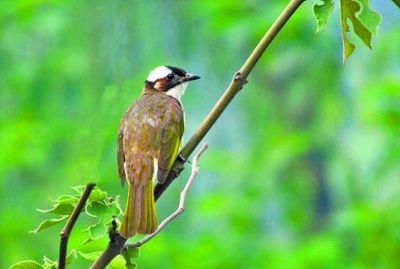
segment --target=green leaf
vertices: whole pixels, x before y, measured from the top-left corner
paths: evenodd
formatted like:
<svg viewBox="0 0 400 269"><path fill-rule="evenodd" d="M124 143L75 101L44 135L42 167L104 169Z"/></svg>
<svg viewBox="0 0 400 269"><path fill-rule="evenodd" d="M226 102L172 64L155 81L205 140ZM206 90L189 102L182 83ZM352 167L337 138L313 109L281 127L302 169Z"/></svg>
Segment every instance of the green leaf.
<svg viewBox="0 0 400 269"><path fill-rule="evenodd" d="M41 209L38 209L36 210L42 213L51 213L61 215L70 215L72 212L75 206L74 204L70 203L58 203L54 205L53 208L45 210Z"/></svg>
<svg viewBox="0 0 400 269"><path fill-rule="evenodd" d="M341 20L342 37L343 49L343 60L346 61L349 56L353 53L355 49L355 45L349 41L347 35L350 31L349 21L351 21L353 28L354 33L360 38L367 47L371 48L371 39L372 33L376 32L380 19L376 12L370 10L367 4L367 0L340 0ZM362 21L358 16L360 15L362 17ZM362 16L360 14L364 14Z"/></svg>
<svg viewBox="0 0 400 269"><path fill-rule="evenodd" d="M96 186L92 191L90 195L88 200L91 201L100 201L106 198L107 197L107 193L106 192L101 190L100 188ZM71 188L75 191L81 196L86 186L82 185L73 187Z"/></svg>
<svg viewBox="0 0 400 269"><path fill-rule="evenodd" d="M109 265L109 268L112 269L122 269L120 268L135 269L137 265L131 262L127 262L123 256L119 255L116 257L115 257Z"/></svg>
<svg viewBox="0 0 400 269"><path fill-rule="evenodd" d="M88 200L91 201L100 201L106 198L107 197L107 193L106 192L101 190L98 188L94 188L94 189L91 193Z"/></svg>
<svg viewBox="0 0 400 269"><path fill-rule="evenodd" d="M12 269L43 269L43 265L42 267L40 264L33 260L26 260L14 264L9 268Z"/></svg>
<svg viewBox="0 0 400 269"><path fill-rule="evenodd" d="M80 195L82 194L86 186L84 185L80 185L78 186L70 187Z"/></svg>
<svg viewBox="0 0 400 269"><path fill-rule="evenodd" d="M128 247L126 251L130 258L137 258L139 255L139 248L137 247Z"/></svg>
<svg viewBox="0 0 400 269"><path fill-rule="evenodd" d="M97 217L100 221L101 223L106 224L110 223L114 218L120 214L120 209L116 206L115 206L114 202L111 204L106 204L103 202L93 202L86 205L86 214L93 217Z"/></svg>
<svg viewBox="0 0 400 269"><path fill-rule="evenodd" d="M316 18L317 23L317 27L316 32L319 32L327 23L328 18L331 13L333 9L333 0L321 0L322 2L322 4L315 4L313 10L314 10L314 14Z"/></svg>
<svg viewBox="0 0 400 269"><path fill-rule="evenodd" d="M400 8L400 0L392 0L395 5Z"/></svg>
<svg viewBox="0 0 400 269"><path fill-rule="evenodd" d="M39 226L34 230L30 231L30 233L36 233L40 231L44 230L58 223L59 223L68 218L68 216L63 216L59 218L49 219L48 219L39 224Z"/></svg>
<svg viewBox="0 0 400 269"><path fill-rule="evenodd" d="M112 204L110 205L115 207L114 211L115 209L115 212L117 212L119 213L115 216L118 216L123 215L123 211L120 204L120 196L118 196L120 195L116 196L114 201L111 203Z"/></svg>
<svg viewBox="0 0 400 269"><path fill-rule="evenodd" d="M100 223L94 224L96 225L91 226L84 230L85 233L86 231L89 235L89 237L90 241L86 242L85 240L85 243L98 239L108 234L108 232L107 227L103 224L99 222Z"/></svg>
<svg viewBox="0 0 400 269"><path fill-rule="evenodd" d="M61 204L70 203L77 203L79 201L79 197L77 196L65 195L61 195L61 196L55 199L51 199L50 197L50 201L57 203L63 203Z"/></svg>
<svg viewBox="0 0 400 269"><path fill-rule="evenodd" d="M85 259L90 261L94 261L101 255L102 251L97 251L93 252L86 253L82 252L79 252L80 255Z"/></svg>
<svg viewBox="0 0 400 269"><path fill-rule="evenodd" d="M139 248L137 247L130 247L126 248L123 252L123 256L127 259L133 259L138 257L139 255Z"/></svg>
<svg viewBox="0 0 400 269"><path fill-rule="evenodd" d="M58 266L57 262L52 260L45 256L44 256L43 260L44 262L43 267L46 269L57 269L57 264Z"/></svg>
<svg viewBox="0 0 400 269"><path fill-rule="evenodd" d="M70 264L77 259L77 255L76 250L72 250L68 255L66 258L66 265Z"/></svg>
<svg viewBox="0 0 400 269"><path fill-rule="evenodd" d="M139 255L139 248L135 247L132 247L127 249L122 252L122 256L124 257L126 263L125 264L126 268L132 269L136 268L136 264L134 263L134 259L138 257Z"/></svg>
<svg viewBox="0 0 400 269"><path fill-rule="evenodd" d="M370 8L368 4L368 0L357 0L362 7L361 11L357 16L363 24L373 35L377 35L379 25L381 21L381 17L379 13L371 9Z"/></svg>

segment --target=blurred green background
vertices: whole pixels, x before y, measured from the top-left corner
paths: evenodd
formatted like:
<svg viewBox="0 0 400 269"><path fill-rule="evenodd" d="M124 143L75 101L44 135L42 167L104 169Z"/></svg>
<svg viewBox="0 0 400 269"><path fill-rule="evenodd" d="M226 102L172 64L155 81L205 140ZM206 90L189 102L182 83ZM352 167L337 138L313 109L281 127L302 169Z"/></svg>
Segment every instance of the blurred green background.
<svg viewBox="0 0 400 269"><path fill-rule="evenodd" d="M370 5L382 14L383 20L372 53L356 39L357 50L346 64L342 65L338 9L337 5L326 29L316 35L311 0L305 4L285 27L249 78L249 82L205 138L210 147L200 162L200 173L187 201L187 210L159 236L141 248L138 268L400 268L400 11L389 1L374 0ZM202 80L192 83L183 99L186 112L185 142L224 90L233 75L287 2L262 0L240 1L91 1L1 0L0 5L0 213L0 268L7 268L13 263L26 259L41 261L44 255L57 259L60 225L38 234L28 234L44 217L34 209L50 207L48 199L71 192L69 187L94 181L111 195L122 195L124 203L127 191L120 186L116 168L116 136L120 117L140 92L147 73L159 64L175 65L202 76ZM159 215L166 216L177 206L178 196L188 174L188 170L175 182L158 202ZM80 218L69 247L81 248L81 231L91 220ZM88 250L105 247L106 240L84 247ZM85 268L89 263L80 258L71 268Z"/></svg>

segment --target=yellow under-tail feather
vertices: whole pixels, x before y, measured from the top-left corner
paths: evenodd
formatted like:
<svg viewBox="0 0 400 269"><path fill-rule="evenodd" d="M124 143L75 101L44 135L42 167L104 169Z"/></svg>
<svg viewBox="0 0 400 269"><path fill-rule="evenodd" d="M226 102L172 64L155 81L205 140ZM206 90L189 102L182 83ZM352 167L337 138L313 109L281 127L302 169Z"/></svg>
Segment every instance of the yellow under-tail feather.
<svg viewBox="0 0 400 269"><path fill-rule="evenodd" d="M155 231L157 227L157 219L154 199L153 188L153 181L149 180L145 185L138 184L138 185L133 184L129 184L128 196L126 206L125 213L123 221L121 225L120 232L123 237L128 238L133 236L138 233L143 234L147 234L151 233Z"/></svg>

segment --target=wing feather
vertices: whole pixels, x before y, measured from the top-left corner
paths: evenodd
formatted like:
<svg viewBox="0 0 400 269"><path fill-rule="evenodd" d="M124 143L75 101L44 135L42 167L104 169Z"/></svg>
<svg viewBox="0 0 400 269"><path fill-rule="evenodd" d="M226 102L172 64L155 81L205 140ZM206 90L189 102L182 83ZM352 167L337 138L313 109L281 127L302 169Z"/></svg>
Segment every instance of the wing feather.
<svg viewBox="0 0 400 269"><path fill-rule="evenodd" d="M183 110L179 104L173 104L170 122L163 130L162 134L160 151L158 159L158 169L157 178L158 182L162 183L166 179L173 164L178 154L181 141L182 135L184 131L184 127Z"/></svg>
<svg viewBox="0 0 400 269"><path fill-rule="evenodd" d="M123 143L125 126L125 115L121 120L118 132L118 149L117 153L118 169L119 176L122 184L124 184L126 180L125 167L125 160Z"/></svg>

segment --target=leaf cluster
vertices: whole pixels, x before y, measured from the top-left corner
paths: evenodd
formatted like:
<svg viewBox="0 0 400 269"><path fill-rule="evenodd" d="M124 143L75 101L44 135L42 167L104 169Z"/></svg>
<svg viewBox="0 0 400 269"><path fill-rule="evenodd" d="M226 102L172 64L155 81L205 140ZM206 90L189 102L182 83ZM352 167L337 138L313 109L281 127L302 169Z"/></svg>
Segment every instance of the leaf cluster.
<svg viewBox="0 0 400 269"><path fill-rule="evenodd" d="M354 52L355 48L354 42L350 40L350 33L353 32L367 47L371 49L371 42L372 36L376 36L381 19L380 15L369 7L368 0L338 0L339 4L343 52L343 61L346 61L350 55ZM334 0L322 0L320 4L314 4L314 12L317 22L317 32L323 29L325 25L326 25L334 7ZM350 22L352 26L351 29Z"/></svg>
<svg viewBox="0 0 400 269"><path fill-rule="evenodd" d="M84 234L81 246L97 240L103 239L107 237L110 229L115 229L119 217L124 214L120 206L119 196L113 197L108 196L107 193L96 186L91 193L85 206L81 213L90 218L92 223L81 232ZM64 194L55 199L50 199L52 206L48 209L38 209L36 210L47 217L33 230L29 233L39 233L57 224L65 222L69 218L77 204L86 186L77 186L72 188L74 192L73 194ZM57 261L50 259L45 255L41 264L33 260L27 260L19 262L11 266L12 269L53 269L57 268ZM134 248L124 252L122 256L120 256L111 263L109 268L118 268L125 267L130 269L136 267L134 260L138 255L138 249ZM70 264L78 258L78 253L83 258L89 261L93 261L97 259L102 251L87 252L76 249L72 249L68 255L66 261L66 265Z"/></svg>

